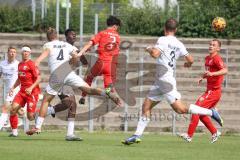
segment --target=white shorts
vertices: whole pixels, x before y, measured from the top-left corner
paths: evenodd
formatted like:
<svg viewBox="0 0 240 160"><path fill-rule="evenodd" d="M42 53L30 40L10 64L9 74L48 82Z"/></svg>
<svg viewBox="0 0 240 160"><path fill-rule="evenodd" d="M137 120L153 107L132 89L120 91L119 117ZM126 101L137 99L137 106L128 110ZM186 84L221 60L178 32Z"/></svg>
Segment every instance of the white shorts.
<svg viewBox="0 0 240 160"><path fill-rule="evenodd" d="M181 99L181 94L177 91L176 86L176 80L171 78L167 80L169 81L163 80L156 80L154 84L150 89L148 96L147 96L150 100L155 101L161 101L165 98L169 104L173 104L177 99Z"/></svg>
<svg viewBox="0 0 240 160"><path fill-rule="evenodd" d="M52 85L48 84L46 88L46 92L51 95L57 95L62 93L66 95L72 95L73 93L72 89L78 89L80 87L89 87L89 86L82 78L75 74L77 73L73 72L70 72L72 73L68 74L66 78L65 78L63 83L59 83L55 85L56 84Z"/></svg>
<svg viewBox="0 0 240 160"><path fill-rule="evenodd" d="M13 94L11 97L9 94L9 89L4 90L4 103L8 102L6 103L12 103L13 100L17 93L19 92L20 88L19 86L15 88L13 92Z"/></svg>

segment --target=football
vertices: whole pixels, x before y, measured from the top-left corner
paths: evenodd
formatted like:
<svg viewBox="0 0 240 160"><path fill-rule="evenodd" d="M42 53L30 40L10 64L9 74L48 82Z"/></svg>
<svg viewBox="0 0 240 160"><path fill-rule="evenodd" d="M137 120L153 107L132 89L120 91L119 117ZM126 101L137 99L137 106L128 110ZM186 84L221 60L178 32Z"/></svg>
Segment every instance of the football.
<svg viewBox="0 0 240 160"><path fill-rule="evenodd" d="M215 31L223 31L226 27L226 22L224 18L220 17L217 17L213 19L212 23L212 27L213 27Z"/></svg>

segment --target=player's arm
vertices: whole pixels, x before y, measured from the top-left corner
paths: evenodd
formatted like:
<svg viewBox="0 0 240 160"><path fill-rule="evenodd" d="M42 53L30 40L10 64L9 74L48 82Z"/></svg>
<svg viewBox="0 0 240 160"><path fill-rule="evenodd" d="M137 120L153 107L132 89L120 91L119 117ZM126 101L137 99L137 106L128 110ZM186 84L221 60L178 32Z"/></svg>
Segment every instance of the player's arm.
<svg viewBox="0 0 240 160"><path fill-rule="evenodd" d="M35 60L35 65L38 66L39 66L39 65L43 59L44 60L47 56L48 58L48 56L50 52L50 50L46 48L47 49L44 49L40 56Z"/></svg>
<svg viewBox="0 0 240 160"><path fill-rule="evenodd" d="M82 56L82 55L86 53L86 51L90 49L93 45L93 41L89 41L81 50L77 55L78 58Z"/></svg>
<svg viewBox="0 0 240 160"><path fill-rule="evenodd" d="M13 92L16 87L20 85L20 82L19 77L15 82L13 86L12 85L12 89L11 87L8 94L10 95L8 96L11 96L13 95Z"/></svg>
<svg viewBox="0 0 240 160"><path fill-rule="evenodd" d="M188 67L187 68L191 67L194 61L193 57L189 54L184 57L185 59L184 67Z"/></svg>
<svg viewBox="0 0 240 160"><path fill-rule="evenodd" d="M157 48L151 47L150 46L146 48L146 50L150 55L150 56L154 58L158 58L159 57L161 53L160 50L156 49Z"/></svg>
<svg viewBox="0 0 240 160"><path fill-rule="evenodd" d="M206 71L204 75L205 77L210 76L218 76L227 74L228 70L226 67L222 68L221 70L214 72L212 72Z"/></svg>
<svg viewBox="0 0 240 160"><path fill-rule="evenodd" d="M37 67L36 66L32 66L32 70L33 78L34 76L36 80L35 81L30 87L25 90L25 91L27 94L31 94L33 89L38 85L39 85L40 81L41 83L41 78L40 73Z"/></svg>

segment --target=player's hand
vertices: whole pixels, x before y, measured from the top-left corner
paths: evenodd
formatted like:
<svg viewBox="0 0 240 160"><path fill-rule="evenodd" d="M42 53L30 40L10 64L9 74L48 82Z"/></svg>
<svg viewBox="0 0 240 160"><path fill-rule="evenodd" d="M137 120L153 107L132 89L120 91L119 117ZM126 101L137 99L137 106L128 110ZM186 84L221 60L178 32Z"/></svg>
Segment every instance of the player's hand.
<svg viewBox="0 0 240 160"><path fill-rule="evenodd" d="M8 95L11 97L13 96L14 89L12 87L9 91Z"/></svg>
<svg viewBox="0 0 240 160"><path fill-rule="evenodd" d="M214 73L213 72L205 71L204 76L209 77L210 75L210 77L214 75Z"/></svg>
<svg viewBox="0 0 240 160"><path fill-rule="evenodd" d="M204 78L200 78L198 81L198 85L200 85L202 83L203 79Z"/></svg>
<svg viewBox="0 0 240 160"><path fill-rule="evenodd" d="M25 91L29 96L32 92L33 88L31 87L27 88Z"/></svg>
<svg viewBox="0 0 240 160"><path fill-rule="evenodd" d="M152 50L152 46L147 46L145 49L145 51L150 52Z"/></svg>
<svg viewBox="0 0 240 160"><path fill-rule="evenodd" d="M187 62L185 62L184 65L185 68L190 68L192 64Z"/></svg>

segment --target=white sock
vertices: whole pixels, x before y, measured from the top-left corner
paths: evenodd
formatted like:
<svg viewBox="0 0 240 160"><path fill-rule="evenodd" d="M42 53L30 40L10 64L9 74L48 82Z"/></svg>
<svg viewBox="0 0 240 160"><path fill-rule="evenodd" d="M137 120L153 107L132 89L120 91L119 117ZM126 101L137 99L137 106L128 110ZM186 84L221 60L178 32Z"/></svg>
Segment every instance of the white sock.
<svg viewBox="0 0 240 160"><path fill-rule="evenodd" d="M29 129L29 121L27 117L25 115L23 118L23 122L24 132L27 132Z"/></svg>
<svg viewBox="0 0 240 160"><path fill-rule="evenodd" d="M47 111L47 115L55 114L55 111L53 107L49 106Z"/></svg>
<svg viewBox="0 0 240 160"><path fill-rule="evenodd" d="M137 128L136 131L134 135L136 135L141 136L143 133L145 128L150 121L150 119L146 117L141 116L138 122Z"/></svg>
<svg viewBox="0 0 240 160"><path fill-rule="evenodd" d="M73 120L68 120L68 127L67 132L67 136L70 136L74 134L74 125L75 125Z"/></svg>
<svg viewBox="0 0 240 160"><path fill-rule="evenodd" d="M196 114L203 115L212 116L212 111L209 109L204 108L196 105L194 104L190 104L188 112L190 114Z"/></svg>
<svg viewBox="0 0 240 160"><path fill-rule="evenodd" d="M18 129L12 129L12 134L16 136L18 135Z"/></svg>
<svg viewBox="0 0 240 160"><path fill-rule="evenodd" d="M41 127L44 121L44 118L39 116L37 119L36 126L36 128L41 129Z"/></svg>
<svg viewBox="0 0 240 160"><path fill-rule="evenodd" d="M8 113L2 113L0 119L0 131L4 125L7 121L8 117Z"/></svg>

